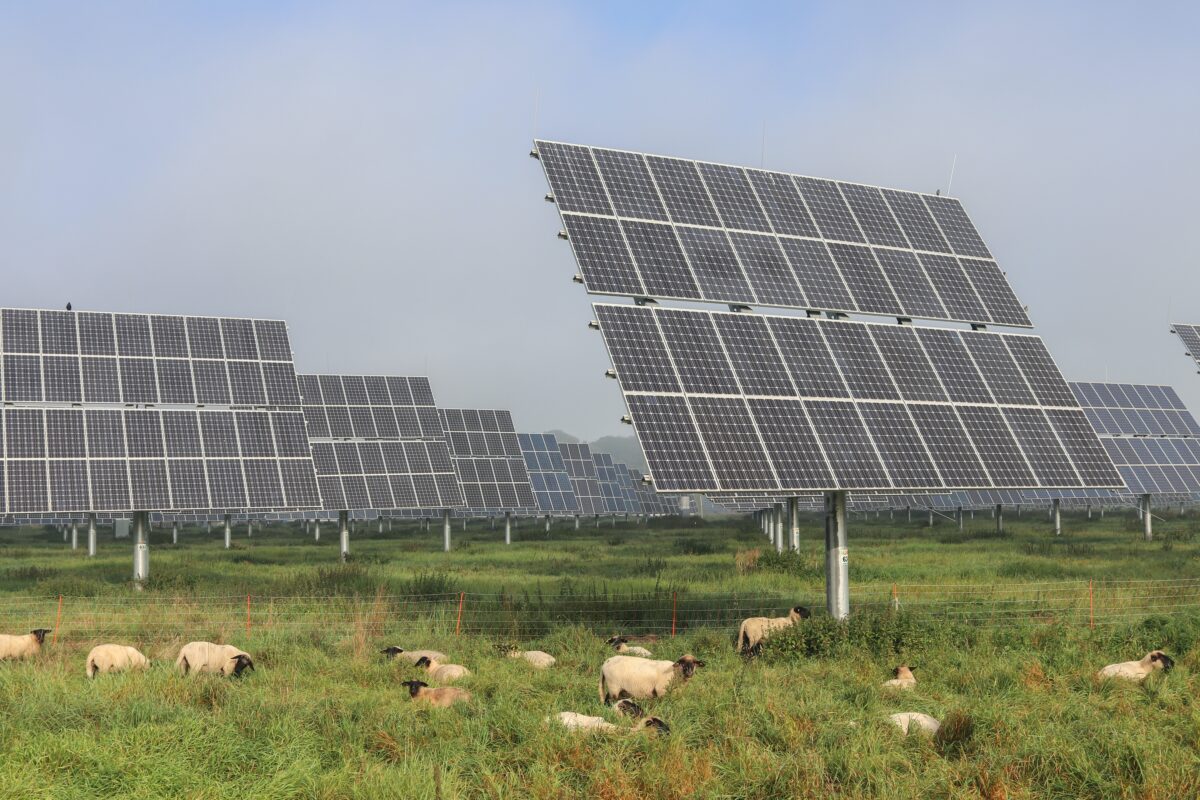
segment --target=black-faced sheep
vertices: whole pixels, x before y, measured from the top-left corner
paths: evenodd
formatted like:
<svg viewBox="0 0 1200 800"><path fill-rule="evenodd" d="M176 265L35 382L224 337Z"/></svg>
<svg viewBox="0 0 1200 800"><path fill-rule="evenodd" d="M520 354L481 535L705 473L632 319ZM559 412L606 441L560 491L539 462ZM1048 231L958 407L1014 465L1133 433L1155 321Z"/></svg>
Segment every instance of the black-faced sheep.
<svg viewBox="0 0 1200 800"><path fill-rule="evenodd" d="M901 665L896 667L893 671L894 678L883 683L883 687L890 689L910 690L914 688L916 684L916 680L910 667L905 665Z"/></svg>
<svg viewBox="0 0 1200 800"><path fill-rule="evenodd" d="M641 719L644 715L644 711L638 704L627 698L618 701L613 707L615 713L619 716L624 716L633 719Z"/></svg>
<svg viewBox="0 0 1200 800"><path fill-rule="evenodd" d="M428 658L435 661L444 661L447 657L445 654L438 651L428 650L408 650L395 646L391 646L380 651L382 654L387 655L390 660L399 657L415 665L420 658Z"/></svg>
<svg viewBox="0 0 1200 800"><path fill-rule="evenodd" d="M791 609L786 617L773 618L761 617L748 618L741 623L737 640L736 649L745 654L760 652L762 643L772 633L792 626L801 620L810 618L811 612L803 606L796 606Z"/></svg>
<svg viewBox="0 0 1200 800"><path fill-rule="evenodd" d="M442 664L425 656L416 661L415 666L425 668L431 678L441 683L449 683L470 675L470 671L466 667L455 664Z"/></svg>
<svg viewBox="0 0 1200 800"><path fill-rule="evenodd" d="M547 722L556 721L564 727L570 730L586 733L607 733L648 731L663 735L669 734L671 728L659 717L648 717L637 721L631 727L627 728L615 725L598 716L590 716L568 711L559 713L546 718Z"/></svg>
<svg viewBox="0 0 1200 800"><path fill-rule="evenodd" d="M245 669L255 670L254 665L250 656L236 647L200 641L189 643L182 648L176 660L176 667L185 675L192 673L209 672L230 676L240 677Z"/></svg>
<svg viewBox="0 0 1200 800"><path fill-rule="evenodd" d="M703 662L688 654L675 661L661 660L657 661L631 656L613 656L606 660L602 666L599 687L600 700L606 704L613 700L625 698L655 698L663 695L674 682L686 682L691 678L696 668L705 666Z"/></svg>
<svg viewBox="0 0 1200 800"><path fill-rule="evenodd" d="M129 670L144 669L149 668L149 659L134 647L114 644L103 644L95 647L89 652L85 664L86 675L90 679L99 673L118 672Z"/></svg>
<svg viewBox="0 0 1200 800"><path fill-rule="evenodd" d="M24 659L38 655L41 651L46 635L51 630L38 628L27 634L17 635L10 635L0 634L0 661Z"/></svg>
<svg viewBox="0 0 1200 800"><path fill-rule="evenodd" d="M522 651L513 649L508 652L508 657L518 659L523 659L537 669L546 669L551 667L556 663L556 659L549 654L543 651Z"/></svg>
<svg viewBox="0 0 1200 800"><path fill-rule="evenodd" d="M427 704L437 707L448 707L457 702L468 702L471 698L471 694L465 690L454 687L431 688L424 682L417 680L410 680L400 684L409 688L410 697L413 701Z"/></svg>
<svg viewBox="0 0 1200 800"><path fill-rule="evenodd" d="M613 647L616 652L620 654L640 657L645 658L652 658L652 653L645 648L638 646L628 644L630 638L623 636L613 636L605 642Z"/></svg>
<svg viewBox="0 0 1200 800"><path fill-rule="evenodd" d="M1103 679L1116 678L1140 682L1144 680L1153 672L1160 669L1165 673L1169 673L1174 666L1173 659L1160 650L1155 650L1148 653L1139 661L1132 661L1113 664L1106 666L1097 673L1097 677Z"/></svg>

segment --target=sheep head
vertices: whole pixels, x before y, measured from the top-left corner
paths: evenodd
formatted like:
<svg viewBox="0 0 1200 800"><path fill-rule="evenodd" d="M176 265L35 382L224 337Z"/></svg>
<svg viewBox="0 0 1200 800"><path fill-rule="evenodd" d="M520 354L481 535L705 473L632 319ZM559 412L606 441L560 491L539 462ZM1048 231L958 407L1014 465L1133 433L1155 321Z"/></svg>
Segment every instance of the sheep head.
<svg viewBox="0 0 1200 800"><path fill-rule="evenodd" d="M39 644L39 645L44 643L46 634L51 632L50 629L39 628L30 632L35 638Z"/></svg>
<svg viewBox="0 0 1200 800"><path fill-rule="evenodd" d="M234 663L233 674L235 676L240 677L243 671L248 668L254 672L255 668L251 658L245 654L240 654L231 658Z"/></svg>
<svg viewBox="0 0 1200 800"><path fill-rule="evenodd" d="M901 665L893 668L893 674L894 678L913 678L912 668L906 665Z"/></svg>
<svg viewBox="0 0 1200 800"><path fill-rule="evenodd" d="M684 680L690 679L696 668L705 666L705 662L697 660L692 654L686 654L675 662L675 668L681 673Z"/></svg>
<svg viewBox="0 0 1200 800"><path fill-rule="evenodd" d="M605 643L609 645L614 647L628 642L628 638L624 636L617 635L609 638Z"/></svg>
<svg viewBox="0 0 1200 800"><path fill-rule="evenodd" d="M400 683L403 686L409 687L410 697L416 697L422 687L423 689L429 685L419 680L411 680Z"/></svg>
<svg viewBox="0 0 1200 800"><path fill-rule="evenodd" d="M387 655L389 659L393 659L397 655L404 652L403 648L396 646L390 646L380 651L381 654Z"/></svg>
<svg viewBox="0 0 1200 800"><path fill-rule="evenodd" d="M620 715L629 717L633 719L638 719L644 716L644 712L641 707L630 699L626 698L618 701L615 706L616 713Z"/></svg>
<svg viewBox="0 0 1200 800"><path fill-rule="evenodd" d="M795 620L803 620L811 618L811 612L808 608L798 605L791 609L789 615Z"/></svg>
<svg viewBox="0 0 1200 800"><path fill-rule="evenodd" d="M653 716L642 720L637 725L642 729L652 731L660 735L669 735L670 729L667 723L658 717Z"/></svg>
<svg viewBox="0 0 1200 800"><path fill-rule="evenodd" d="M415 662L415 666L428 668L432 666L432 661L426 656L422 656Z"/></svg>
<svg viewBox="0 0 1200 800"><path fill-rule="evenodd" d="M1172 658L1159 649L1147 654L1152 667L1156 669L1162 669L1164 673L1169 673L1174 666L1174 662Z"/></svg>

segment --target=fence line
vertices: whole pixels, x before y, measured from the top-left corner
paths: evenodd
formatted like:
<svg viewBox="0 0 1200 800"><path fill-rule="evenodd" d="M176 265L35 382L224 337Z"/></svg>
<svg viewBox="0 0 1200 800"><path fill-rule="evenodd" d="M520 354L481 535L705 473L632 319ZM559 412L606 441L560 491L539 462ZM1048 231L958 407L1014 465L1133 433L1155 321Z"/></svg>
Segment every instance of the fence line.
<svg viewBox="0 0 1200 800"><path fill-rule="evenodd" d="M563 624L581 624L600 633L637 633L669 636L695 629L731 630L748 616L780 616L797 600L780 592L698 593L683 591L652 591L621 594L567 595L520 592L455 592L409 595L339 596L100 596L0 597L0 632L15 632L53 625L54 637L94 639L102 635L163 638L234 637L264 632L320 633L341 628L357 631L366 628L379 635L483 634L517 639L542 635ZM1200 607L1200 579L1080 580L1035 583L934 585L914 584L870 585L856 590L852 602L855 609L896 609L985 628L999 628L1032 622L1091 626L1116 624L1155 614L1195 614Z"/></svg>

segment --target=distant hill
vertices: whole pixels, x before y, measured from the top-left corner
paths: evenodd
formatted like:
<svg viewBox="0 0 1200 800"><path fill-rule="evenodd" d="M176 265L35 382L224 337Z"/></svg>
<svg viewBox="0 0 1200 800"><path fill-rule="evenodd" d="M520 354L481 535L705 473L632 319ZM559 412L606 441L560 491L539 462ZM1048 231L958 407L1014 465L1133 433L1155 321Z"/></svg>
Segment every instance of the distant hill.
<svg viewBox="0 0 1200 800"><path fill-rule="evenodd" d="M644 473L648 471L643 453L635 436L606 436L588 443L593 451L610 454L616 462L624 463L631 468L639 470ZM547 432L553 434L560 443L581 443L579 438L560 430L552 430Z"/></svg>

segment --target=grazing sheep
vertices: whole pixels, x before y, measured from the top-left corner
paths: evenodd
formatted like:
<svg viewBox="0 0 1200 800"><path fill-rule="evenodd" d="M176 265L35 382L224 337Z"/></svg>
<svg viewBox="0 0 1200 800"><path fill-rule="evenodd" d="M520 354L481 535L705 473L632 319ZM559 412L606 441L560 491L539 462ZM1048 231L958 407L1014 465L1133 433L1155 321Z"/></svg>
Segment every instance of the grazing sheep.
<svg viewBox="0 0 1200 800"><path fill-rule="evenodd" d="M1139 682L1143 681L1154 671L1160 669L1165 673L1169 673L1174 666L1174 660L1159 649L1150 652L1139 661L1132 661L1113 664L1106 666L1097 673L1097 677L1102 679L1117 678Z"/></svg>
<svg viewBox="0 0 1200 800"><path fill-rule="evenodd" d="M442 683L449 683L470 675L470 671L464 666L453 664L442 664L427 657L422 657L416 661L415 666L425 668L432 679Z"/></svg>
<svg viewBox="0 0 1200 800"><path fill-rule="evenodd" d="M546 669L552 666L556 663L556 659L548 653L541 651L522 651L513 649L508 654L509 658L523 659L538 669Z"/></svg>
<svg viewBox="0 0 1200 800"><path fill-rule="evenodd" d="M913 732L921 731L935 736L941 727L941 722L929 715L917 712L891 714L889 719L894 724L906 735Z"/></svg>
<svg viewBox="0 0 1200 800"><path fill-rule="evenodd" d="M762 643L772 633L792 626L798 621L810 618L811 613L807 608L798 605L789 610L788 616L776 618L754 617L744 620L741 624L735 648L744 654L756 653L760 651Z"/></svg>
<svg viewBox="0 0 1200 800"><path fill-rule="evenodd" d="M914 688L916 684L916 680L910 667L905 665L900 665L893 670L894 678L883 683L883 687L890 689L910 690Z"/></svg>
<svg viewBox="0 0 1200 800"><path fill-rule="evenodd" d="M34 656L40 653L46 635L51 630L38 628L27 634L19 635L8 635L0 634L0 661L22 659Z"/></svg>
<svg viewBox="0 0 1200 800"><path fill-rule="evenodd" d="M89 653L86 660L86 674L89 679L94 678L97 673L118 672L136 669L147 669L150 661L134 647L114 644L103 644L93 648Z"/></svg>
<svg viewBox="0 0 1200 800"><path fill-rule="evenodd" d="M465 690L454 687L447 687L431 688L424 682L417 680L403 681L401 685L408 687L411 699L416 702L420 702L437 707L448 707L457 702L470 702L471 694Z"/></svg>
<svg viewBox="0 0 1200 800"><path fill-rule="evenodd" d="M176 666L185 676L190 673L211 672L227 676L239 677L246 668L255 669L251 657L246 653L231 645L223 645L199 641L189 643L182 648L176 660Z"/></svg>
<svg viewBox="0 0 1200 800"><path fill-rule="evenodd" d="M379 651L383 654L387 655L389 659L393 659L398 656L406 660L415 665L418 660L423 657L436 661L443 661L448 657L441 652L430 650L419 650L407 651L404 649L396 646L392 646Z"/></svg>
<svg viewBox="0 0 1200 800"><path fill-rule="evenodd" d="M664 735L669 734L671 728L659 717L650 717L638 720L629 728L624 728L613 724L598 716L589 716L570 711L557 714L546 718L547 722L556 720L563 726L570 730L591 733L597 732L612 733L620 732L625 733L637 732L645 730Z"/></svg>
<svg viewBox="0 0 1200 800"><path fill-rule="evenodd" d="M607 640L606 644L611 645L617 653L645 658L652 658L652 653L648 650L639 646L630 646L628 637L622 636L614 636Z"/></svg>
<svg viewBox="0 0 1200 800"><path fill-rule="evenodd" d="M625 716L634 719L641 719L644 715L644 711L638 704L627 698L618 701L614 706L614 712L619 716Z"/></svg>
<svg viewBox="0 0 1200 800"><path fill-rule="evenodd" d="M603 703L628 697L635 698L655 698L665 693L670 685L678 678L680 682L686 682L691 678L696 668L705 666L704 662L698 660L688 653L676 661L659 660L655 661L637 657L620 655L611 657L603 663L599 685L599 693Z"/></svg>

